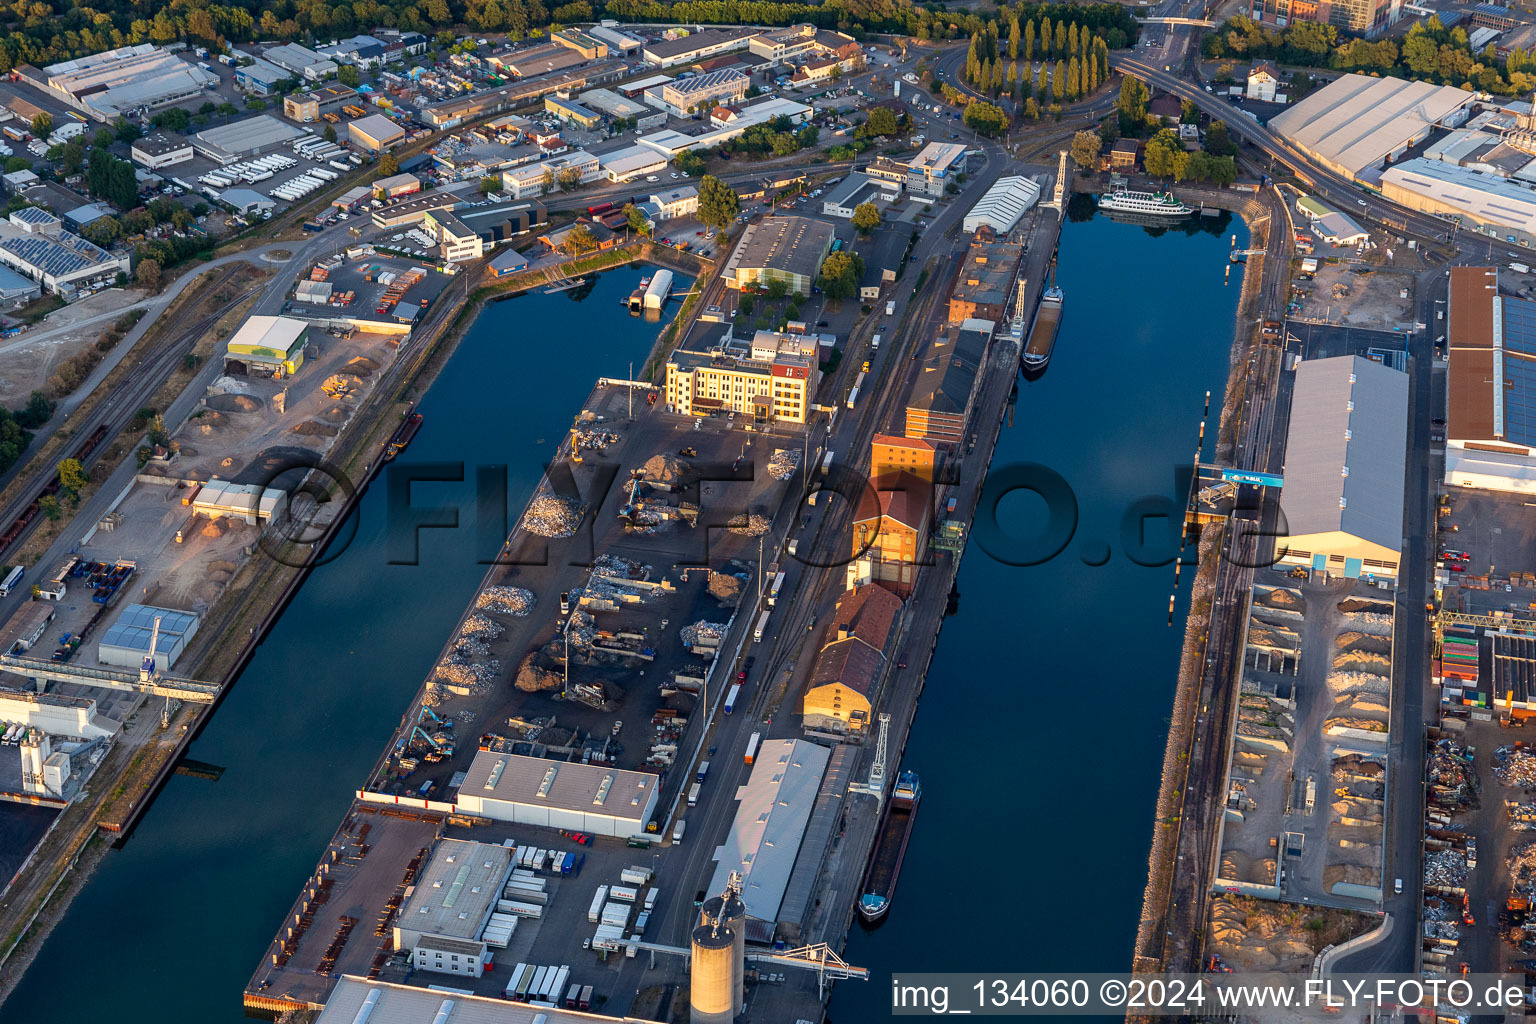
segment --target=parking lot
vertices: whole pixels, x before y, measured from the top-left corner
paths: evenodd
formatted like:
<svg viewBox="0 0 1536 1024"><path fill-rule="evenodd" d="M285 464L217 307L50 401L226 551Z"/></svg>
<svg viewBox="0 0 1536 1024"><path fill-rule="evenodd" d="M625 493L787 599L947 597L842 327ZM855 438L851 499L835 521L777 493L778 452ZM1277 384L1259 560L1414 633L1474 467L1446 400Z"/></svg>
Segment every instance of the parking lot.
<svg viewBox="0 0 1536 1024"><path fill-rule="evenodd" d="M1438 555L1451 556L1437 558L1437 579L1445 582L1444 608L1475 613L1508 612L1528 619L1536 594L1536 552L1536 509L1524 496L1485 491L1452 490L1440 508L1449 510L1439 516Z"/></svg>

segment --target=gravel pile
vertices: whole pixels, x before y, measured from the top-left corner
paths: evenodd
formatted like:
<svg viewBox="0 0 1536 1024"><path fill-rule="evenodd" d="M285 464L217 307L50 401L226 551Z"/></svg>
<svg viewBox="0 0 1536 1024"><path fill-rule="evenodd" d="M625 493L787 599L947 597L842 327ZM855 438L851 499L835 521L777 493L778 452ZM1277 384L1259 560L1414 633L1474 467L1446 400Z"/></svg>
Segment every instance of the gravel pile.
<svg viewBox="0 0 1536 1024"><path fill-rule="evenodd" d="M1528 749L1506 745L1495 749L1493 774L1503 785L1524 788L1536 786L1536 754Z"/></svg>
<svg viewBox="0 0 1536 1024"><path fill-rule="evenodd" d="M1371 635L1382 636L1387 636L1391 635L1393 615L1371 612L1351 612L1342 616L1345 623L1352 630Z"/></svg>
<svg viewBox="0 0 1536 1024"><path fill-rule="evenodd" d="M537 535L549 538L561 538L573 535L580 524L587 507L585 503L568 500L554 495L544 494L533 499L523 517L521 524L522 528Z"/></svg>
<svg viewBox="0 0 1536 1024"><path fill-rule="evenodd" d="M727 527L732 533L749 537L756 537L766 534L770 527L770 520L765 516L755 513L750 514L740 514L731 518L727 523Z"/></svg>
<svg viewBox="0 0 1536 1024"><path fill-rule="evenodd" d="M705 646L710 646L722 642L726 634L727 628L725 624L701 621L683 627L680 631L681 638L684 644L691 647L698 645L700 640L706 641Z"/></svg>
<svg viewBox="0 0 1536 1024"><path fill-rule="evenodd" d="M477 597L476 606L480 610L517 616L526 616L537 601L532 592L521 588L506 586L493 585L484 589Z"/></svg>
<svg viewBox="0 0 1536 1024"><path fill-rule="evenodd" d="M1328 674L1327 685L1337 701L1347 697L1363 694L1385 695L1389 692L1390 686L1388 678L1377 674L1355 671L1333 671Z"/></svg>
<svg viewBox="0 0 1536 1024"><path fill-rule="evenodd" d="M791 449L781 449L774 452L767 465L767 471L770 477L779 480L787 480L793 475L799 466L801 458L801 450Z"/></svg>
<svg viewBox="0 0 1536 1024"><path fill-rule="evenodd" d="M505 632L504 627L486 616L475 612L466 618L460 632L460 637L488 640L498 637Z"/></svg>

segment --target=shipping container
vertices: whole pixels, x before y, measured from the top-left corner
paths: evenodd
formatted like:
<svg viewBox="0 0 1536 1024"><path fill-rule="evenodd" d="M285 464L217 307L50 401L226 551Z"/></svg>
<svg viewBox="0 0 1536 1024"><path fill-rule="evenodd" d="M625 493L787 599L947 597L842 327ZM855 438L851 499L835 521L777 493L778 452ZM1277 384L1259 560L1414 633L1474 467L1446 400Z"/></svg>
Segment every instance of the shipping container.
<svg viewBox="0 0 1536 1024"><path fill-rule="evenodd" d="M536 903L525 901L503 899L498 901L498 911L522 918L540 919L543 914L543 907Z"/></svg>
<svg viewBox="0 0 1536 1024"><path fill-rule="evenodd" d="M758 732L754 732L749 739L748 745L745 752L744 763L750 765L754 763L755 756L761 739L761 734Z"/></svg>
<svg viewBox="0 0 1536 1024"><path fill-rule="evenodd" d="M724 713L728 715L732 714L736 700L740 692L740 684L733 684L727 694L724 705ZM761 640L761 633L760 631L755 639ZM702 781L702 772L699 781Z"/></svg>
<svg viewBox="0 0 1536 1024"><path fill-rule="evenodd" d="M631 908L629 904L611 901L604 906L601 913L600 922L604 925L623 927L627 925Z"/></svg>
<svg viewBox="0 0 1536 1024"><path fill-rule="evenodd" d="M692 807L697 805L701 790L701 785L696 783L691 786L688 795L688 806Z"/></svg>
<svg viewBox="0 0 1536 1024"><path fill-rule="evenodd" d="M846 403L846 407L851 410L855 409L859 393L859 389L856 385L849 393Z"/></svg>
<svg viewBox="0 0 1536 1024"><path fill-rule="evenodd" d="M607 901L608 891L608 886L599 886L595 893L590 906L588 918L590 923L595 923L599 921L602 908Z"/></svg>
<svg viewBox="0 0 1536 1024"><path fill-rule="evenodd" d="M632 865L621 872L621 880L627 885L639 887L647 884L652 876L652 872L648 867Z"/></svg>

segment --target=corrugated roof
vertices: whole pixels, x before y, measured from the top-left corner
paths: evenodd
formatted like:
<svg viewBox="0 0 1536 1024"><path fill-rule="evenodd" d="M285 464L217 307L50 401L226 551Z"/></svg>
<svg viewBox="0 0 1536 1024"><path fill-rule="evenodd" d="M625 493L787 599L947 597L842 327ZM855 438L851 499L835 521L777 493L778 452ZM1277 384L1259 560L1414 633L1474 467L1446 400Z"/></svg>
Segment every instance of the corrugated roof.
<svg viewBox="0 0 1536 1024"><path fill-rule="evenodd" d="M1270 127L1300 147L1353 174L1380 165L1389 154L1455 110L1473 102L1473 94L1453 87L1393 78L1378 78L1350 73L1311 94L1273 118Z"/></svg>
<svg viewBox="0 0 1536 1024"><path fill-rule="evenodd" d="M1396 552L1401 550L1407 434L1408 375L1357 355L1302 361L1296 373L1285 458L1285 482L1280 504L1292 537L1340 532Z"/></svg>
<svg viewBox="0 0 1536 1024"><path fill-rule="evenodd" d="M747 783L737 791L738 808L728 836L715 853L716 870L706 891L723 892L730 872L742 873L742 898L749 918L770 922L776 921L830 755L827 749L803 740L762 740Z"/></svg>

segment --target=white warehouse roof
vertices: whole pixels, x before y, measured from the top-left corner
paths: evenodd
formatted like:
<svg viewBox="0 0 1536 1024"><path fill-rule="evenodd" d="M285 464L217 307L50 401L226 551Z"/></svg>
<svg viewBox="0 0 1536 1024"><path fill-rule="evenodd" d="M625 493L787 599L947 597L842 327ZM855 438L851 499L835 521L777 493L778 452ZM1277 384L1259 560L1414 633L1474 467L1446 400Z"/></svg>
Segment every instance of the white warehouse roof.
<svg viewBox="0 0 1536 1024"><path fill-rule="evenodd" d="M653 148L637 145L633 145L599 156L599 163L603 173L613 181L623 181L638 175L655 173L665 169L667 165L667 158Z"/></svg>
<svg viewBox="0 0 1536 1024"><path fill-rule="evenodd" d="M1357 355L1303 361L1297 368L1285 457L1285 473L1281 504L1288 528L1290 548L1317 554L1338 554L1397 562L1402 544L1407 427L1408 375Z"/></svg>
<svg viewBox="0 0 1536 1024"><path fill-rule="evenodd" d="M748 782L737 791L738 809L725 843L715 851L716 868L707 892L722 892L732 871L742 874L742 898L749 918L769 922L776 921L830 755L829 749L804 740L766 740L760 744Z"/></svg>
<svg viewBox="0 0 1536 1024"><path fill-rule="evenodd" d="M477 753L456 796L460 811L497 820L587 831L610 836L626 836L643 833L657 802L659 783L656 775L596 765L482 750Z"/></svg>
<svg viewBox="0 0 1536 1024"><path fill-rule="evenodd" d="M239 350L245 352L255 349L266 349L279 356L287 357L303 335L308 326L306 322L288 317L265 315L251 316L227 342L227 348L232 352Z"/></svg>
<svg viewBox="0 0 1536 1024"><path fill-rule="evenodd" d="M315 1024L355 1024L362 1019L371 1024L432 1024L445 1012L450 1024L533 1024L537 1020L549 1024L647 1024L642 1018L609 1016L596 1011L570 1011L509 1001L503 998L436 991L421 987L369 980L354 976L344 976L335 984Z"/></svg>
<svg viewBox="0 0 1536 1024"><path fill-rule="evenodd" d="M1465 213L1480 223L1512 227L1536 234L1536 188L1513 180L1433 160L1415 158L1388 168L1382 175L1382 188L1388 199L1395 199L1394 190L1410 193Z"/></svg>
<svg viewBox="0 0 1536 1024"><path fill-rule="evenodd" d="M963 221L963 232L972 233L985 224L999 236L1006 236L1023 216L1039 199L1041 188L1032 178L1021 176L1008 176L999 179L978 201L966 215Z"/></svg>
<svg viewBox="0 0 1536 1024"><path fill-rule="evenodd" d="M1456 112L1464 110L1474 99L1474 94L1454 87L1350 73L1310 95L1270 120L1269 127L1338 171L1352 176L1381 165L1387 157L1423 137L1434 124L1457 121Z"/></svg>

